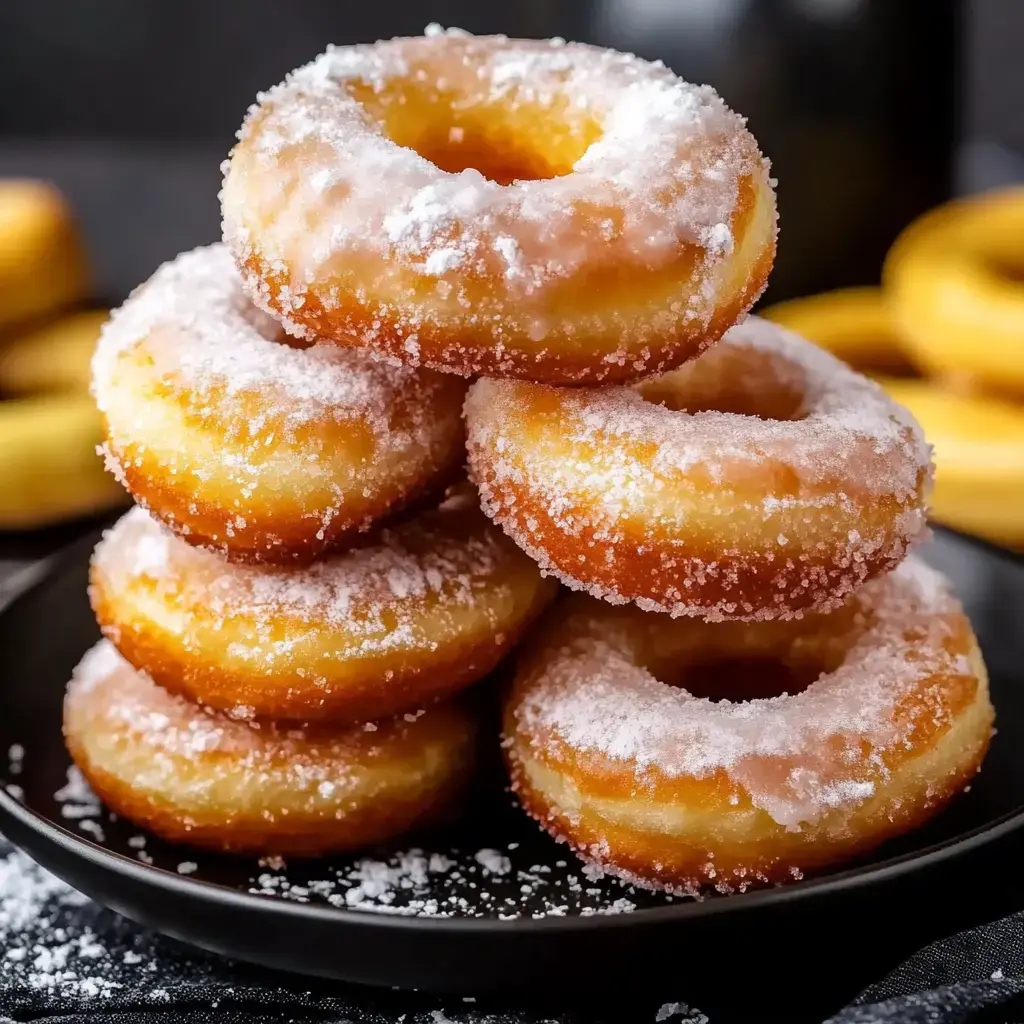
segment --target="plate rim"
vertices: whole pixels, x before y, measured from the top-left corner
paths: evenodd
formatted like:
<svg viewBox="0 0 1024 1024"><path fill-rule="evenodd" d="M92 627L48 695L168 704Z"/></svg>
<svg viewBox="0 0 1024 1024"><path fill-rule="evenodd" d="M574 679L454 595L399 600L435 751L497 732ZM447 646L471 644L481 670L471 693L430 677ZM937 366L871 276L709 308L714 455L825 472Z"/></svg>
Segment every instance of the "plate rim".
<svg viewBox="0 0 1024 1024"><path fill-rule="evenodd" d="M183 898L202 896L205 902L323 924L408 932L427 928L450 933L506 933L523 934L607 930L635 927L640 920L652 926L671 921L711 918L784 903L803 902L893 880L987 846L1024 828L1024 802L986 823L952 837L879 861L780 885L705 899L679 897L679 902L653 907L638 907L630 913L507 918L442 916L393 914L292 901L269 894L247 892L142 862L93 842L26 805L0 786L0 826L10 819L67 854L77 857L110 874L126 875L139 885L156 887ZM94 528L46 559L39 576L0 609L0 617L7 616L42 587L55 582L107 526ZM1024 568L1024 554L938 523L934 528L999 559Z"/></svg>

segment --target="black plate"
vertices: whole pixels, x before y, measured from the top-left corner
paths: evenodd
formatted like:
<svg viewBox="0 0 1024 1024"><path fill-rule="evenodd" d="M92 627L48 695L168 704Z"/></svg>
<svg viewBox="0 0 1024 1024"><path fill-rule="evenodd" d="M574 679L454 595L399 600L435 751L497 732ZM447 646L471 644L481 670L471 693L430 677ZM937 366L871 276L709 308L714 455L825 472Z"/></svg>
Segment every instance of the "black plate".
<svg viewBox="0 0 1024 1024"><path fill-rule="evenodd" d="M377 853L358 902L373 902L372 887L387 873L379 861L417 844L425 855L406 859L404 877L414 885L398 890L388 912L350 906L355 858L275 867L167 846L77 797L55 799L70 766L60 734L61 697L73 666L98 634L86 600L87 560L97 536L87 537L55 562L48 573L0 615L0 752L15 747L12 762L0 756L0 824L8 837L73 886L136 921L206 948L272 966L360 982L463 992L554 985L564 988L647 980L658 967L687 967L688 982L734 977L737 963L766 977L795 963L827 962L833 948L820 940L841 922L847 942L864 930L874 936L865 957L897 936L905 945L919 940L913 925L941 899L944 931L991 913L990 886L962 900L965 879L993 873L993 856L1008 856L1006 842L1024 819L1024 628L1024 562L1005 553L941 530L925 555L952 577L978 630L991 673L1000 729L985 768L969 792L928 828L879 851L871 860L840 872L774 889L695 902L635 891L613 880L586 878L571 855L539 832L511 803L496 769L461 824Z"/></svg>

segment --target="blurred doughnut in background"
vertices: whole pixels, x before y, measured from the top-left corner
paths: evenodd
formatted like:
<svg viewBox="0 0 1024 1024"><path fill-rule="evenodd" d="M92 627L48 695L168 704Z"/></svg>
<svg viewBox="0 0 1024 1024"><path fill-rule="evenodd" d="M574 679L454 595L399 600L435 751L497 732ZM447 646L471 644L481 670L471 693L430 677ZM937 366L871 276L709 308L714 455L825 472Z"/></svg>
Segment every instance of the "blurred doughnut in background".
<svg viewBox="0 0 1024 1024"><path fill-rule="evenodd" d="M90 279L84 248L69 205L61 194L48 184L29 180L0 181L0 530L39 528L102 511L125 502L123 490L104 470L96 449L103 437L101 418L89 393L89 363L106 311L83 308L89 299Z"/></svg>
<svg viewBox="0 0 1024 1024"><path fill-rule="evenodd" d="M882 287L841 289L779 303L762 311L764 316L797 331L878 380L895 399L911 409L935 449L936 474L932 505L934 520L1005 546L1024 548L1024 187L1015 187L947 203L917 219L898 238L886 259Z"/></svg>

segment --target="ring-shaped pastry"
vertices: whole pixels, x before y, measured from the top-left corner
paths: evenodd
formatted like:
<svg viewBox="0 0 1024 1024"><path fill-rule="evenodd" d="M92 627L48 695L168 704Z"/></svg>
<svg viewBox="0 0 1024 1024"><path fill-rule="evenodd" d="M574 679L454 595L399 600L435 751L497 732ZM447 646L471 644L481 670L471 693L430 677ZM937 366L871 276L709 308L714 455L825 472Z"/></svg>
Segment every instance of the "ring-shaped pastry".
<svg viewBox="0 0 1024 1024"><path fill-rule="evenodd" d="M674 372L633 387L567 390L531 383L482 379L471 387L466 404L470 466L486 512L546 570L571 587L615 603L634 600L643 609L715 619L778 619L835 607L866 580L892 569L925 530L925 505L931 479L930 451L912 417L873 383L816 346L768 322L751 317L699 359Z"/></svg>
<svg viewBox="0 0 1024 1024"><path fill-rule="evenodd" d="M1024 188L1017 187L947 203L916 220L900 235L887 256L883 272L883 286L908 354L916 365L931 376L970 380L1003 394L1024 398Z"/></svg>
<svg viewBox="0 0 1024 1024"><path fill-rule="evenodd" d="M225 564L217 555L192 547L165 530L142 509L133 509L104 537L92 561L90 597L100 626L128 660L167 689L240 718L363 721L402 711L415 711L482 678L494 668L553 595L557 585L542 578L536 565L482 515L473 497L457 493L435 509L377 535L371 542L305 568Z"/></svg>
<svg viewBox="0 0 1024 1024"><path fill-rule="evenodd" d="M765 882L783 882L867 852L886 839L917 827L948 803L976 773L988 746L993 718L985 668L969 623L939 574L912 557L888 576L870 582L836 613L787 622L705 623L654 616L576 596L557 608L520 662L504 714L505 750L518 796L530 815L587 859L640 884L694 893L707 886L728 892ZM777 695L780 668L790 693Z"/></svg>
<svg viewBox="0 0 1024 1024"><path fill-rule="evenodd" d="M406 363L468 375L478 373L564 383L627 381L677 366L709 345L745 312L763 290L774 258L777 207L767 164L744 123L710 88L686 84L659 63L586 45L436 31L426 36L331 49L261 97L250 111L227 166L222 198L224 233L256 302L280 318L293 333L366 346Z"/></svg>
<svg viewBox="0 0 1024 1024"><path fill-rule="evenodd" d="M303 348L287 344L281 326L246 300L230 254L220 245L190 251L165 265L116 312L104 330L92 365L95 397L107 424L107 464L137 500L191 543L207 546L239 561L310 562L450 476L462 462L462 433L458 407L465 386L447 375L381 364L362 351L318 344Z"/></svg>
<svg viewBox="0 0 1024 1024"><path fill-rule="evenodd" d="M354 849L385 841L448 813L471 779L478 725L469 710L456 703L438 705L421 714L357 726L302 731L265 722L259 727L216 715L162 689L125 661L105 640L88 652L70 682L64 705L64 735L71 756L94 791L115 813L171 842L252 855L314 856Z"/></svg>

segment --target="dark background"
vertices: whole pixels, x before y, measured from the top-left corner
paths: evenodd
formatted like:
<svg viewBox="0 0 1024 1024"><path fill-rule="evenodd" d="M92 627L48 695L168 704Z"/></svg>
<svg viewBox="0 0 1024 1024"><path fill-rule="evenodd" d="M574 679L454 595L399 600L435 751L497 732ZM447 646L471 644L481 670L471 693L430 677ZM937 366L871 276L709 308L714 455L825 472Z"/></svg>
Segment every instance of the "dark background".
<svg viewBox="0 0 1024 1024"><path fill-rule="evenodd" d="M178 251L218 235L218 167L254 94L334 42L343 43L418 32L432 19L476 31L532 36L562 35L662 58L687 79L711 82L749 121L778 174L782 237L771 298L842 284L874 281L887 244L905 221L951 192L1024 177L1018 151L1024 151L1024 72L1018 55L1024 42L1024 3L1010 0L742 0L471 0L376 0L364 3L330 0L2 0L0 6L0 172L52 177L73 196L96 256L99 293L114 300Z"/></svg>

